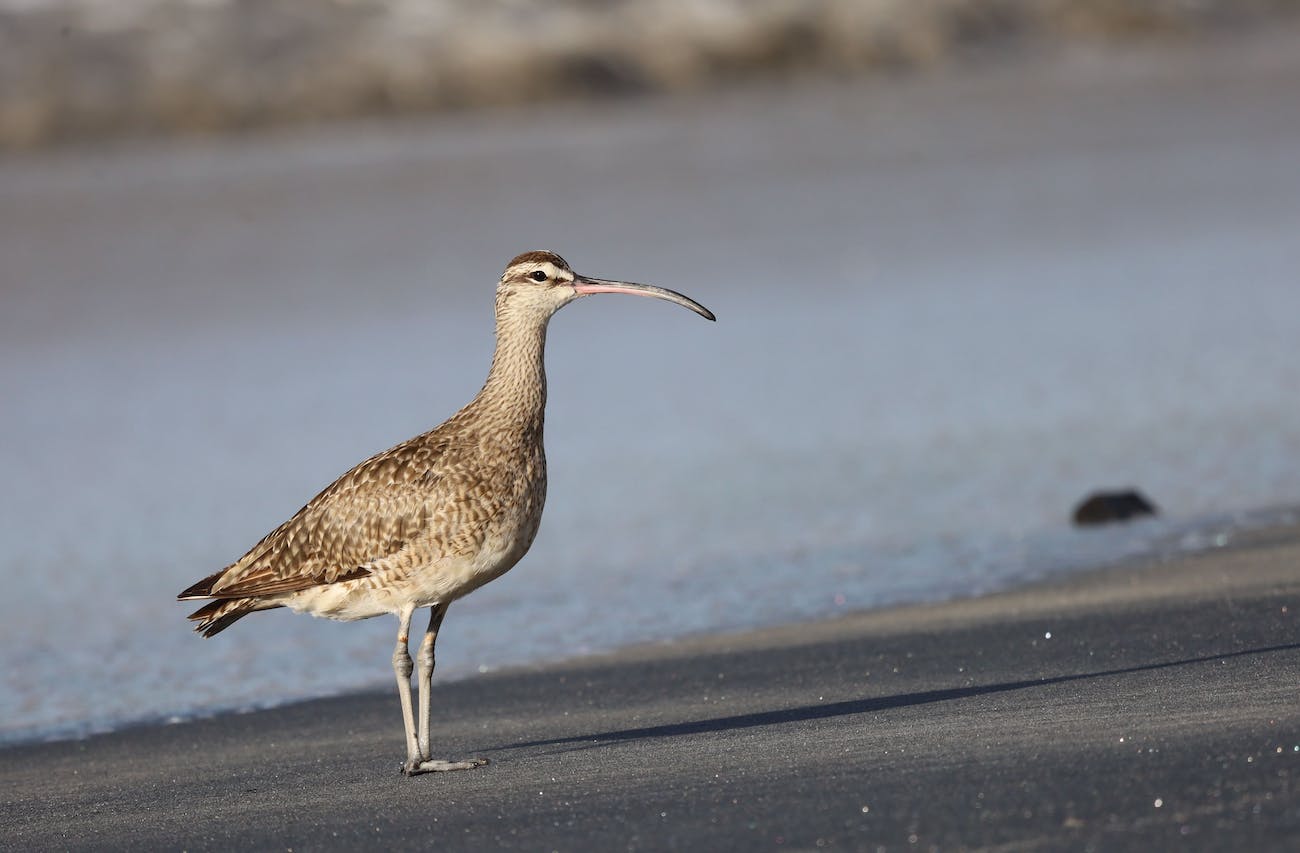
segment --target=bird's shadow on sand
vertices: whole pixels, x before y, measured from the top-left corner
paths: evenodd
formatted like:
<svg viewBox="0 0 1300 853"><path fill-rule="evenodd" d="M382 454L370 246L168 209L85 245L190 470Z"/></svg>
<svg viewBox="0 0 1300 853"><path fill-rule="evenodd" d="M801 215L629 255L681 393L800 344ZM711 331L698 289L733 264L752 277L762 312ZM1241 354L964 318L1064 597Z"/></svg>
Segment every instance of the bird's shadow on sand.
<svg viewBox="0 0 1300 853"><path fill-rule="evenodd" d="M717 717L707 719L524 742L496 747L492 751L549 746L574 745L558 751L580 750L619 742L730 731L770 725L823 719L909 707L1064 683L1111 677L1263 654L1300 649L1300 642L1111 669L984 685L974 685L828 703Z"/></svg>

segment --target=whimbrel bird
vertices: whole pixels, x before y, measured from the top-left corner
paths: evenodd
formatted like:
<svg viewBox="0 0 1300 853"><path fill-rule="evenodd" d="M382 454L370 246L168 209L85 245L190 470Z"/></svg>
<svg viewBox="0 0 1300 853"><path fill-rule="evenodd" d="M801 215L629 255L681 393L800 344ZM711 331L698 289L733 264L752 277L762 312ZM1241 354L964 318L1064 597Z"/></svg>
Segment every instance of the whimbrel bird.
<svg viewBox="0 0 1300 853"><path fill-rule="evenodd" d="M546 469L542 438L545 400L544 345L549 317L578 297L596 293L625 293L666 299L714 321L713 313L680 293L654 286L589 278L576 274L558 254L533 250L511 260L495 291L496 345L489 376L476 398L440 426L362 462L332 483L236 562L182 591L178 599L214 599L189 616L202 636L211 637L251 612L281 607L347 622L392 613L400 620L393 660L406 737L405 774L467 769L487 763L483 758L449 762L430 757L430 690L437 633L450 604L512 568L528 550L538 530L546 489ZM417 734L412 707L408 634L414 610L430 607L429 625L418 649L419 727Z"/></svg>

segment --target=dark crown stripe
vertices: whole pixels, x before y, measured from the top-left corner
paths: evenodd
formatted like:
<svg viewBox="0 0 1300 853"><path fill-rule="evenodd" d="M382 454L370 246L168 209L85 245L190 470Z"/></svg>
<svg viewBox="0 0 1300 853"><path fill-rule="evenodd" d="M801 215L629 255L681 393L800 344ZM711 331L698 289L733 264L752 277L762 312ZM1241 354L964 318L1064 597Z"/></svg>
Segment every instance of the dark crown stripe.
<svg viewBox="0 0 1300 853"><path fill-rule="evenodd" d="M542 250L534 250L518 255L508 263L507 269L523 264L539 264L548 262L562 269L571 269L565 260L554 252Z"/></svg>

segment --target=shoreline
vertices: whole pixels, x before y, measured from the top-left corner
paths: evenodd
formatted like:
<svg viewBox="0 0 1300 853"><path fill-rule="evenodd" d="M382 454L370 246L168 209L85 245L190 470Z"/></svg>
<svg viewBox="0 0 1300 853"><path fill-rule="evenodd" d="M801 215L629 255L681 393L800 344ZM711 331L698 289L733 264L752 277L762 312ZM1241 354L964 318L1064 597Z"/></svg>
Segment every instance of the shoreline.
<svg viewBox="0 0 1300 853"><path fill-rule="evenodd" d="M910 846L1102 844L1106 849L1132 849L1191 837L1199 845L1284 842L1300 827L1300 711L1294 689L1300 678L1300 527L1278 527L1245 534L1230 547L1136 566L1113 567L973 599L871 611L813 623L678 641L445 683L435 689L436 737L448 755L483 754L494 763L471 772L402 779L396 769L401 751L398 705L386 692L340 696L171 725L142 726L81 740L17 745L0 749L5 798L0 837L24 847L289 845L344 847L363 841L391 846L570 848L579 840L607 849Z"/></svg>
<svg viewBox="0 0 1300 853"><path fill-rule="evenodd" d="M435 689L487 676L503 676L607 660L614 662L669 655L676 648L725 648L730 638L784 637L791 640L802 635L820 635L819 625L830 628L843 622L901 624L915 614L926 614L940 607L944 612L979 614L1008 596L1036 600L1057 589L1094 588L1093 578L1129 576L1158 562L1227 553L1275 540L1300 539L1300 505L1284 505L1230 513L1220 513L1177 522L1152 540L1147 553L1017 581L984 593L960 594L951 598L901 601L778 623L728 627L641 642L568 656L537 659L474 671L460 671L444 681L435 681ZM77 721L42 730L19 730L0 737L0 753L9 748L87 740L137 729L181 725L227 716L239 716L332 698L387 696L391 692L385 680L376 678L373 683L319 695L258 700L241 704L172 711L114 721ZM1200 544L1193 547L1172 544L1190 535ZM1219 535L1228 537L1225 544L1212 544Z"/></svg>

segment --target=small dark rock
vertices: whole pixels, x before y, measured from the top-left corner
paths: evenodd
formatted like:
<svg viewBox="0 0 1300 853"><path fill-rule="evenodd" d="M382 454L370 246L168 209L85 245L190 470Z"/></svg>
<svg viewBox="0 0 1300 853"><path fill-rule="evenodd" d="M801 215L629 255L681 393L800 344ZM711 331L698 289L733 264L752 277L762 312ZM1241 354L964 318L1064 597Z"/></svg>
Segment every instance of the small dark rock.
<svg viewBox="0 0 1300 853"><path fill-rule="evenodd" d="M1098 492L1091 495L1076 507L1073 516L1074 524L1078 526L1091 526L1125 521L1144 516L1154 516L1158 514L1157 508L1144 496L1135 490L1126 490L1113 492Z"/></svg>

